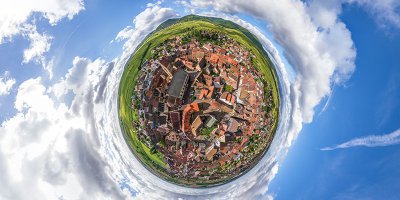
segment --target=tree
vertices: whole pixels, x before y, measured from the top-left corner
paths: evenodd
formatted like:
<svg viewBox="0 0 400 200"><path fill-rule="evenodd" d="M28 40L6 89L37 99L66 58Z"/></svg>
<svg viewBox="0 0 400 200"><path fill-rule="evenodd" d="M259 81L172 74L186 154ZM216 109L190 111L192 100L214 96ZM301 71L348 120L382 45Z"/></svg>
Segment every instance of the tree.
<svg viewBox="0 0 400 200"><path fill-rule="evenodd" d="M157 153L157 151L155 147L154 146L150 149L150 153L153 154Z"/></svg>
<svg viewBox="0 0 400 200"><path fill-rule="evenodd" d="M226 90L224 91L231 92L233 91L233 87L230 85L226 84L224 89Z"/></svg>

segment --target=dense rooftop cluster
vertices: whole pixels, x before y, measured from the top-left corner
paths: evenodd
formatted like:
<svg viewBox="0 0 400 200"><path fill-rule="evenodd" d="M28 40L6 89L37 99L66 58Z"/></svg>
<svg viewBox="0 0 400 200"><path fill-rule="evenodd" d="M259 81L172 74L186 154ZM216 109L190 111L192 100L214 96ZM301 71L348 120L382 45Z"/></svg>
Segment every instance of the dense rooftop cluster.
<svg viewBox="0 0 400 200"><path fill-rule="evenodd" d="M272 97L267 85L262 76L254 67L252 63L253 54L244 48L235 40L217 32L201 31L170 39L152 50L152 58L142 64L138 80L132 100L132 106L139 112L139 122L134 124L138 131L138 136L141 141L150 148L153 153L160 155L167 164L166 170L171 176L180 178L213 180L218 179L226 179L239 174L254 164L260 157L270 142L269 138L272 134L271 125L274 119L268 111L272 106Z"/></svg>

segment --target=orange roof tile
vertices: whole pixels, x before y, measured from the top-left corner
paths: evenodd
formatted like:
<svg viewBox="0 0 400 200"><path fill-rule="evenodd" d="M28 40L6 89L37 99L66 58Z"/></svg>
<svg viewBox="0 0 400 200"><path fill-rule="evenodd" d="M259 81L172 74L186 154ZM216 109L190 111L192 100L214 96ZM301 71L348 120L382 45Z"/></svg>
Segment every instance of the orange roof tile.
<svg viewBox="0 0 400 200"><path fill-rule="evenodd" d="M195 110L195 112L199 112L199 110L198 103L193 103L188 106L186 106L183 112L182 117L182 131L185 132L190 130L190 119L191 115Z"/></svg>
<svg viewBox="0 0 400 200"><path fill-rule="evenodd" d="M215 64L217 63L219 59L219 55L217 54L211 54L210 62L211 61L214 65Z"/></svg>
<svg viewBox="0 0 400 200"><path fill-rule="evenodd" d="M228 58L228 62L232 65L237 66L238 64L239 63L235 60L231 58Z"/></svg>
<svg viewBox="0 0 400 200"><path fill-rule="evenodd" d="M212 77L208 75L204 74L203 75L204 79L205 79L207 87L208 86L212 86Z"/></svg>
<svg viewBox="0 0 400 200"><path fill-rule="evenodd" d="M192 103L191 105L193 110L197 112L199 112L199 108L198 103Z"/></svg>
<svg viewBox="0 0 400 200"><path fill-rule="evenodd" d="M222 99L226 99L228 94L227 92L224 92L221 96L220 98Z"/></svg>
<svg viewBox="0 0 400 200"><path fill-rule="evenodd" d="M230 100L231 104L234 104L235 102L235 97L236 96L232 95Z"/></svg>
<svg viewBox="0 0 400 200"><path fill-rule="evenodd" d="M200 92L199 97L199 99L203 99L205 95L206 96L208 94L208 90L204 89L203 88Z"/></svg>
<svg viewBox="0 0 400 200"><path fill-rule="evenodd" d="M210 92L208 93L207 98L211 98L214 90L214 86L211 86L208 88Z"/></svg>

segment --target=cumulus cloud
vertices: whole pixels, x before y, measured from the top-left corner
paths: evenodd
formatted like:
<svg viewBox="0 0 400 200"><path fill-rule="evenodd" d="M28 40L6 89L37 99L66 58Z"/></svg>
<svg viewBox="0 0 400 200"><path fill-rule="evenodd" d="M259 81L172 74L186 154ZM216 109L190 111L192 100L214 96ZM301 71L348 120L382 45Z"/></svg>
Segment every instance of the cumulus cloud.
<svg viewBox="0 0 400 200"><path fill-rule="evenodd" d="M48 61L45 61L44 54L50 50L51 42L52 37L47 34L37 31L35 21L32 17L34 14L42 17L48 20L49 23L53 26L55 25L64 18L71 19L82 10L84 9L83 0L74 0L70 1L60 0L50 0L30 1L17 0L13 1L0 1L0 45L5 42L11 41L14 36L21 35L25 38L30 41L30 45L24 52L23 58L23 63L27 63L31 61L34 61L42 65L49 73L50 77L52 76Z"/></svg>
<svg viewBox="0 0 400 200"><path fill-rule="evenodd" d="M8 95L10 92L12 88L16 82L16 80L10 76L10 75L9 71L5 71L3 75L0 75L0 96L4 95Z"/></svg>
<svg viewBox="0 0 400 200"><path fill-rule="evenodd" d="M25 25L24 30L24 35L26 35L31 42L29 48L24 50L23 59L23 63L27 63L33 60L34 60L39 63L43 63L45 58L43 54L49 51L51 45L51 41L52 37L48 35L38 33L36 29L36 26L28 24L29 25Z"/></svg>
<svg viewBox="0 0 400 200"><path fill-rule="evenodd" d="M16 115L2 123L0 127L0 167L4 173L1 177L0 198L11 199L52 199L59 198L76 199L103 198L120 199L125 198L123 193L114 182L109 172L110 167L100 152L101 147L97 134L95 117L96 107L105 104L102 98L103 90L100 86L108 81L102 76L109 72L113 65L107 64L104 60L98 59L94 61L84 58L75 57L71 70L53 87L58 86L58 93L51 87L46 87L40 77L24 81L18 88L14 106L17 111ZM57 100L70 91L72 100L70 106ZM94 103L100 97L102 103ZM20 193L21 187L26 192Z"/></svg>
<svg viewBox="0 0 400 200"><path fill-rule="evenodd" d="M125 41L123 48L124 48L124 54L129 54L129 55L133 53L134 49L143 38L151 31L156 29L158 25L168 19L175 18L179 15L171 8L166 8L159 5L162 2L158 2L155 4L148 4L148 7L142 12L135 17L133 21L134 26L128 26L119 32L114 41ZM121 57L125 57L128 55L124 55Z"/></svg>
<svg viewBox="0 0 400 200"><path fill-rule="evenodd" d="M328 150L343 149L355 147L379 147L395 145L400 144L400 129L397 130L391 133L384 135L370 135L365 137L357 138L351 140L335 146L331 147L326 147L320 149L326 151Z"/></svg>

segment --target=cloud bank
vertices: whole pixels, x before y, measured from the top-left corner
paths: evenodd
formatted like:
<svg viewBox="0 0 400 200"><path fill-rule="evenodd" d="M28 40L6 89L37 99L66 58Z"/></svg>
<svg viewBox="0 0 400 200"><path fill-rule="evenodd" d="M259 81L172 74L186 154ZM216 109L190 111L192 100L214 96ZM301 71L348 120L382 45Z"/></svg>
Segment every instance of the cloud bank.
<svg viewBox="0 0 400 200"><path fill-rule="evenodd" d="M343 149L355 147L381 147L395 145L400 144L400 129L397 130L391 133L384 135L370 135L365 137L357 138L351 140L335 146L331 147L327 147L321 148L321 150L328 151L338 149Z"/></svg>
<svg viewBox="0 0 400 200"><path fill-rule="evenodd" d="M26 80L19 86L14 106L17 111L16 115L2 123L0 129L0 167L3 173L0 179L0 198L9 199L54 199L58 198L73 199L101 199L105 198L116 199L123 199L125 195L114 182L109 172L111 168L101 153L101 146L98 136L97 127L100 123L95 120L96 112L98 106L104 105L104 89L101 85L108 81L104 76L111 70L113 66L100 59L93 61L83 58L76 57L71 68L64 78L51 87L45 86L41 77ZM73 98L69 105L60 101L66 94ZM25 192L20 192L23 187Z"/></svg>

